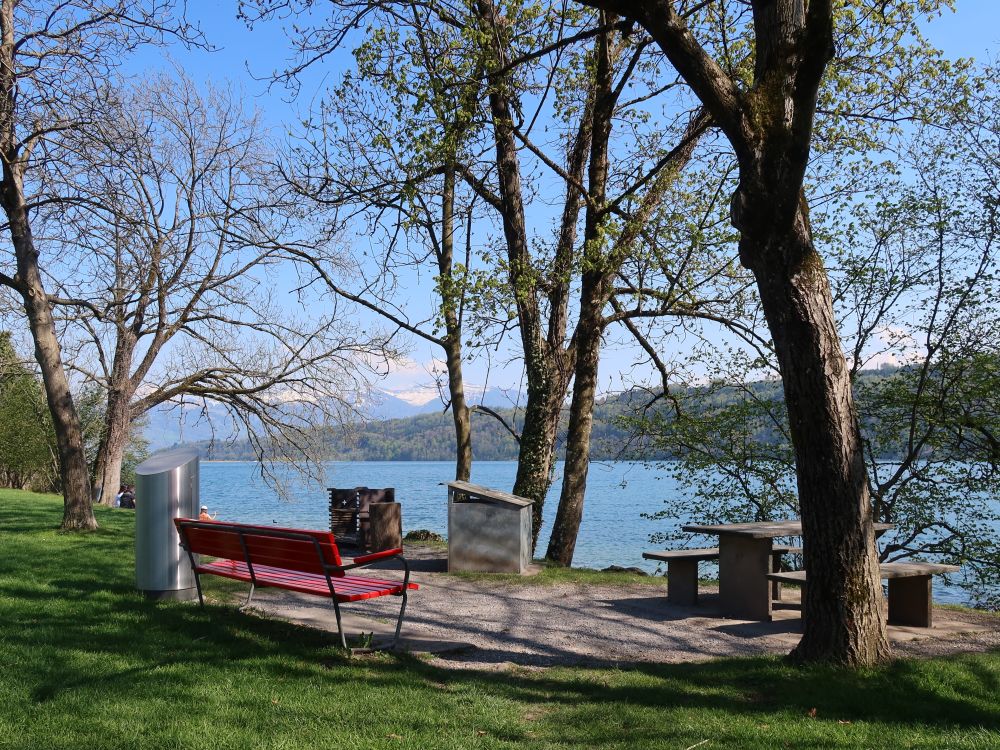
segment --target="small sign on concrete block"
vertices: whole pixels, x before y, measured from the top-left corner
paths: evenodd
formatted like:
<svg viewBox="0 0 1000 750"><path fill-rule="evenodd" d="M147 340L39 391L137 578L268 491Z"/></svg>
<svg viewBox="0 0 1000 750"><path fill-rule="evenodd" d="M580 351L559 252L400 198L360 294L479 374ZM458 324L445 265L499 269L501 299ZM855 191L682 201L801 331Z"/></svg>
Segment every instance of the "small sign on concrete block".
<svg viewBox="0 0 1000 750"><path fill-rule="evenodd" d="M525 574L531 562L532 518L532 502L516 495L460 481L448 483L448 566L449 572L488 572Z"/></svg>

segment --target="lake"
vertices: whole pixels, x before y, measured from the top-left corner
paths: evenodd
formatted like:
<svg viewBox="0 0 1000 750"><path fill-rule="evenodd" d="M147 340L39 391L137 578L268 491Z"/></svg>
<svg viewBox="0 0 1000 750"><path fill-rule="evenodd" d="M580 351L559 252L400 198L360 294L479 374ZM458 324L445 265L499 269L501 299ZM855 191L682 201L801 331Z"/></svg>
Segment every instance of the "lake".
<svg viewBox="0 0 1000 750"><path fill-rule="evenodd" d="M222 519L305 528L329 528L327 487L395 487L396 500L401 504L404 531L426 529L447 534L447 484L454 476L454 462L329 462L324 484L306 484L289 472L286 478L290 499L283 499L261 479L254 462L201 462L201 501ZM649 520L640 515L661 510L664 499L685 495L684 489L654 466L631 462L593 463L590 467L584 513L574 557L574 567L604 568L610 565L633 566L652 572L657 565L641 558L641 552L655 547L649 543L649 535L697 519ZM479 462L474 462L471 482L508 491L513 486L517 462ZM562 462L556 466L556 479L547 497L538 552L544 554L558 502L562 472ZM968 598L963 590L937 579L934 585L935 601L965 603ZM704 566L704 575L712 576L711 566Z"/></svg>

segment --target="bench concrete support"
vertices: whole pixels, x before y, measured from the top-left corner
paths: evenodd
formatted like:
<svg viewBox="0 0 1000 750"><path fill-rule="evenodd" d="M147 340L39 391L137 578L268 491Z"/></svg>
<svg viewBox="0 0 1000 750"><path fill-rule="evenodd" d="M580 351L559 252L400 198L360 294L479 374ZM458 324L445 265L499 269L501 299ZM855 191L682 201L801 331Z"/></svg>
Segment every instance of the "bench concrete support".
<svg viewBox="0 0 1000 750"><path fill-rule="evenodd" d="M930 574L910 577L890 578L888 582L888 620L890 624L924 627L932 627L932 586Z"/></svg>
<svg viewBox="0 0 1000 750"><path fill-rule="evenodd" d="M723 533L720 537L719 575L720 587L720 605L725 616L740 619L764 621L772 621L771 593L771 583L766 576L772 571L773 558L771 538L758 539Z"/></svg>
<svg viewBox="0 0 1000 750"><path fill-rule="evenodd" d="M698 593L698 567L699 561L695 559L673 559L668 562L668 584L667 599L669 603L682 606L693 606L697 603Z"/></svg>
<svg viewBox="0 0 1000 750"><path fill-rule="evenodd" d="M782 558L787 554L802 554L802 548L791 546L774 546L772 549L772 561L771 572L781 572ZM782 583L778 580L772 580L771 584L772 590L771 594L773 601L781 601L782 597Z"/></svg>

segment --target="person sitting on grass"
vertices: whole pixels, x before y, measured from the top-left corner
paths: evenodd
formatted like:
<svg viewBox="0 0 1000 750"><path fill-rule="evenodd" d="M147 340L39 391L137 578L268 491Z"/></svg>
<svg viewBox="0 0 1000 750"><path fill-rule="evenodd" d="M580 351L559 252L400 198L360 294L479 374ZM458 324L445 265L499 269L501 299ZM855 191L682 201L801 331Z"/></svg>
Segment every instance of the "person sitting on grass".
<svg viewBox="0 0 1000 750"><path fill-rule="evenodd" d="M218 514L209 514L208 507L203 505L200 509L200 512L198 520L201 521L214 521Z"/></svg>
<svg viewBox="0 0 1000 750"><path fill-rule="evenodd" d="M121 495L119 501L119 507L126 509L135 509L135 495L134 488L130 485L126 485L124 490Z"/></svg>

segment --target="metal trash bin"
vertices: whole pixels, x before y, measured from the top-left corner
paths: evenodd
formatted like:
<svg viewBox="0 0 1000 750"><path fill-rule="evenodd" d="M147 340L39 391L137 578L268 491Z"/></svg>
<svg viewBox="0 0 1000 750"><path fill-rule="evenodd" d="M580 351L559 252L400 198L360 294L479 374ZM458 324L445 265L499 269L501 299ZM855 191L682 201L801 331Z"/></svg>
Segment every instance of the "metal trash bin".
<svg viewBox="0 0 1000 750"><path fill-rule="evenodd" d="M448 572L470 572L525 573L531 563L532 519L532 501L515 495L460 481L448 483Z"/></svg>
<svg viewBox="0 0 1000 750"><path fill-rule="evenodd" d="M180 547L180 539L172 520L178 517L197 518L199 510L199 458L196 449L181 448L154 455L136 467L136 499L135 562L137 588L150 598L159 599L188 600L197 598L195 579L187 553Z"/></svg>

